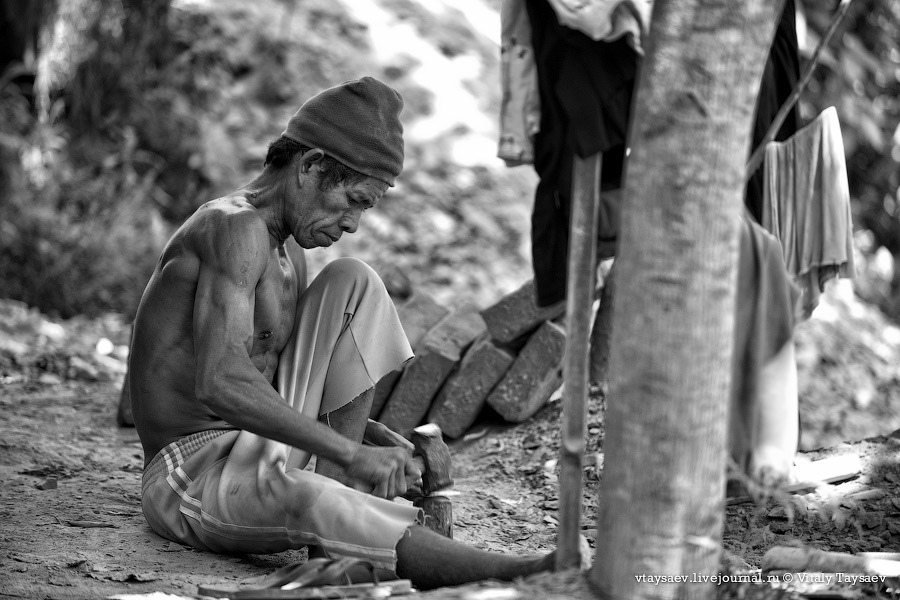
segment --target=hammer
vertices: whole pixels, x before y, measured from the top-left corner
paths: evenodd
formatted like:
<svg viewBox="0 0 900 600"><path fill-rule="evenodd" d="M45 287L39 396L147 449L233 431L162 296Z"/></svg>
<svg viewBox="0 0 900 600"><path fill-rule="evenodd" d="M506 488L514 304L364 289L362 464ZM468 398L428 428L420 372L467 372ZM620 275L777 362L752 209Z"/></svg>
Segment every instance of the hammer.
<svg viewBox="0 0 900 600"><path fill-rule="evenodd" d="M413 505L423 509L426 525L445 536L452 538L452 510L449 499L440 492L452 485L450 451L443 439L440 427L431 423L417 427L410 434L411 441L380 423L369 419L364 436L364 442L380 446L398 446L412 450L414 459L422 472L422 487L414 486L403 497L413 501Z"/></svg>

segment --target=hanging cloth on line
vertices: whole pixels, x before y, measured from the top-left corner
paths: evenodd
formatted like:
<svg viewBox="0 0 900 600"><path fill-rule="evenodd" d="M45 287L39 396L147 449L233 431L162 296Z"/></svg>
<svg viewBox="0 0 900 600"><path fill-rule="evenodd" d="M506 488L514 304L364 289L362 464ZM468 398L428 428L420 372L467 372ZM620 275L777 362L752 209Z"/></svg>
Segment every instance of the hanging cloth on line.
<svg viewBox="0 0 900 600"><path fill-rule="evenodd" d="M843 143L837 113L834 107L829 107L785 142L769 142L765 152L765 179L762 218L762 225L780 240L787 270L802 289L802 318L808 318L816 306L826 281L834 277L853 278L854 271L851 210Z"/></svg>
<svg viewBox="0 0 900 600"><path fill-rule="evenodd" d="M768 451L777 453L779 463L786 467L790 465L797 446L798 428L797 388L789 373L778 368L778 357L786 351L792 339L801 292L785 269L778 240L750 218L742 218L740 222L734 330L734 352L732 360L730 406L727 426L730 453L733 460L746 471Z"/></svg>
<svg viewBox="0 0 900 600"><path fill-rule="evenodd" d="M594 40L611 42L626 36L633 47L639 54L643 54L641 40L644 34L648 31L653 4L652 0L549 0L561 24L584 33Z"/></svg>
<svg viewBox="0 0 900 600"><path fill-rule="evenodd" d="M790 97L800 78L800 63L796 24L796 13L794 0L787 0L777 26L775 34L765 66L755 108L756 113L751 136L751 148L756 148L764 139L781 108ZM756 170L748 180L745 193L745 205L755 220L760 224L762 216L764 174L765 166ZM794 105L786 115L784 121L773 138L778 141L786 140L799 129L801 122L798 108Z"/></svg>

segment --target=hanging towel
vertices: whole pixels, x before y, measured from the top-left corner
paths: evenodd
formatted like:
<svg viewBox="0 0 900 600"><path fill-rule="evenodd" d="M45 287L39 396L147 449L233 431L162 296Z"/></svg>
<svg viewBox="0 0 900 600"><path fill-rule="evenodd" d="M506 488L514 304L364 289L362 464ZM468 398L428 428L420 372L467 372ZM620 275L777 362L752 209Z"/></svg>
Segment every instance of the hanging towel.
<svg viewBox="0 0 900 600"><path fill-rule="evenodd" d="M802 289L802 318L808 318L816 306L825 282L833 277L852 278L854 273L851 214L845 157L838 116L834 107L829 107L785 142L770 142L766 147L762 225L780 240L787 270Z"/></svg>

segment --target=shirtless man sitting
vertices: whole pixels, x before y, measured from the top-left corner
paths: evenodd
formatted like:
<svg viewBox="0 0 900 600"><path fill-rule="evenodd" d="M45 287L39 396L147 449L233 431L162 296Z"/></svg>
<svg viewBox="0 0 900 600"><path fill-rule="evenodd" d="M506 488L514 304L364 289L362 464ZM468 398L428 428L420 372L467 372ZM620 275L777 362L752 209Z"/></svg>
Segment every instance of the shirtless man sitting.
<svg viewBox="0 0 900 600"><path fill-rule="evenodd" d="M340 259L330 264L307 286L302 248L326 247L357 230L363 212L374 207L402 169L401 97L387 85L368 77L327 89L306 102L293 116L281 137L270 145L263 173L234 193L203 205L172 235L144 292L134 323L128 379L135 423L146 455L141 505L152 530L169 539L214 552L264 553L309 546L312 554L363 559L424 589L491 578L508 580L553 568L554 556L520 556L483 552L424 529L419 509L392 500L422 477L407 449L365 446L361 443L377 380L413 357L392 303L377 275L360 260ZM304 469L311 454L316 456L315 472Z"/></svg>

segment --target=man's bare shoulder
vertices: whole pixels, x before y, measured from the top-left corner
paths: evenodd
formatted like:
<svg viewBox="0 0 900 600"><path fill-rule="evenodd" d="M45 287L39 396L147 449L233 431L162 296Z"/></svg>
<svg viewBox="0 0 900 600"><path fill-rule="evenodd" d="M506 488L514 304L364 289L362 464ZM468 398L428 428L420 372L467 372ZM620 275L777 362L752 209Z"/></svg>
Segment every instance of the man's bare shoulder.
<svg viewBox="0 0 900 600"><path fill-rule="evenodd" d="M232 227L265 227L265 223L259 211L242 196L231 195L222 197L209 201L197 208L191 217L185 222L185 226L204 229L210 225L226 225Z"/></svg>
<svg viewBox="0 0 900 600"><path fill-rule="evenodd" d="M260 251L266 250L270 244L269 232L265 221L259 210L240 196L225 196L201 205L189 219L182 225L179 232L198 254L210 258L232 250L245 252L258 246Z"/></svg>

